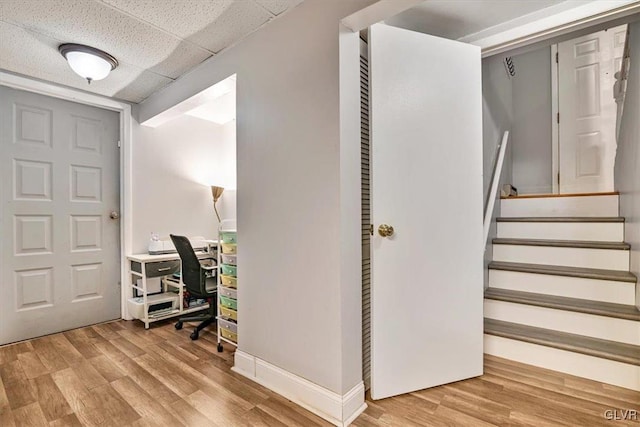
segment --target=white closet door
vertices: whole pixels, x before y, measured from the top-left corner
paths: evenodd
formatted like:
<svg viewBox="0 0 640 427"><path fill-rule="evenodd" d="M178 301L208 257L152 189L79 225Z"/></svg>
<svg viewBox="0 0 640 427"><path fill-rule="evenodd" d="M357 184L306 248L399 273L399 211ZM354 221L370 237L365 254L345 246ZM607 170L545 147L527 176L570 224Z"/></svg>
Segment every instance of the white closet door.
<svg viewBox="0 0 640 427"><path fill-rule="evenodd" d="M371 394L374 400L481 375L483 362L483 326L482 157L481 50L475 46L379 24L371 27L369 43L372 173L371 194L372 212L375 234L372 238L372 281ZM394 226L394 235L382 238L377 229L383 224Z"/></svg>
<svg viewBox="0 0 640 427"><path fill-rule="evenodd" d="M120 317L119 254L120 221L110 218L110 212L119 212L119 118L118 113L0 86L0 301L0 344L31 338Z"/></svg>

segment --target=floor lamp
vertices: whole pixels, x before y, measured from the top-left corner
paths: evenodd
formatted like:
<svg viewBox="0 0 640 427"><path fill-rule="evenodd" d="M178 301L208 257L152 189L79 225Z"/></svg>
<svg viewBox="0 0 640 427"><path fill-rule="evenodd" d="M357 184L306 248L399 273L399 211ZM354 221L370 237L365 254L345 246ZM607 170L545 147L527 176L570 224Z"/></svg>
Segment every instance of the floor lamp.
<svg viewBox="0 0 640 427"><path fill-rule="evenodd" d="M216 186L211 186L211 190L213 199L214 210L216 214L219 223L220 221L221 223L221 219L218 212L216 204L219 199L221 196L225 188Z"/></svg>

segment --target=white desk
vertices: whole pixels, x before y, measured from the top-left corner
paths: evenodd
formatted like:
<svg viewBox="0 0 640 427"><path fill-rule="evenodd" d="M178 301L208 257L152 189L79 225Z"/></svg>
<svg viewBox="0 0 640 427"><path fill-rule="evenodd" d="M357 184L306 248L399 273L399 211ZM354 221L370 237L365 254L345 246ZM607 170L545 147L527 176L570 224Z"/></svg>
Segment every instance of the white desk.
<svg viewBox="0 0 640 427"><path fill-rule="evenodd" d="M161 320L207 309L209 304L186 308L183 307L184 287L182 283L169 284L163 279L180 271L180 256L176 253L153 255L145 253L127 256L128 272L128 284L127 303L130 314L134 317L144 322L145 328L149 329L150 323ZM208 241L208 251L195 251L199 259L216 258L217 241ZM161 293L149 295L147 279L161 277ZM149 314L149 305L173 302L172 308L155 314ZM171 292L168 287L177 288L178 292ZM138 291L140 295L136 296L134 291ZM136 282L140 279L140 287ZM136 314L131 312L140 311Z"/></svg>

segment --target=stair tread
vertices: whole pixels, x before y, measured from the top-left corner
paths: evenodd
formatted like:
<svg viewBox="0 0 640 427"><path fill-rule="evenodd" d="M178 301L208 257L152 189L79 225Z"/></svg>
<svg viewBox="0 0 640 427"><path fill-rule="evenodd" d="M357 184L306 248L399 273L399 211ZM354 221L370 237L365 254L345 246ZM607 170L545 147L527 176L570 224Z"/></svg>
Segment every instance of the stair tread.
<svg viewBox="0 0 640 427"><path fill-rule="evenodd" d="M604 316L636 321L640 321L640 311L633 305L628 305L590 300L535 293L526 292L495 288L489 287L485 292L486 299L517 303L549 308Z"/></svg>
<svg viewBox="0 0 640 427"><path fill-rule="evenodd" d="M581 193L576 193L554 194L524 194L516 196L501 196L501 199L507 200L511 199L511 200L539 198L555 198L578 197L583 197L604 196L619 195L618 190L613 192L603 192Z"/></svg>
<svg viewBox="0 0 640 427"><path fill-rule="evenodd" d="M621 242L585 241L561 240L533 239L503 238L495 238L491 241L495 244L522 245L529 246L562 247L578 248L601 249L624 250L629 250L631 246L627 243Z"/></svg>
<svg viewBox="0 0 640 427"><path fill-rule="evenodd" d="M486 334L532 343L597 357L640 366L640 346L584 336L508 322L484 318L484 330Z"/></svg>
<svg viewBox="0 0 640 427"><path fill-rule="evenodd" d="M568 223L577 223L581 222L588 223L625 223L625 217L499 217L496 218L497 222L542 222L547 223L551 222Z"/></svg>
<svg viewBox="0 0 640 427"><path fill-rule="evenodd" d="M592 279L617 281L633 283L637 282L636 276L629 272L625 271L587 268L549 265L493 261L489 263L489 269L539 274L553 275L571 277L585 278Z"/></svg>

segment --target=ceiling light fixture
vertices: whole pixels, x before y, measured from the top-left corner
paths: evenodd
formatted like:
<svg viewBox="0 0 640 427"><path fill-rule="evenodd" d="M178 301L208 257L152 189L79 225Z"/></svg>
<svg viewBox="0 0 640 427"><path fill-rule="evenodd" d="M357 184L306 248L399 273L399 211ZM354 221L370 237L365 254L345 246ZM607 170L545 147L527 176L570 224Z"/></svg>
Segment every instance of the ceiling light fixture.
<svg viewBox="0 0 640 427"><path fill-rule="evenodd" d="M87 80L89 84L95 80L101 80L107 77L109 73L118 66L118 61L111 55L101 50L88 46L79 44L67 43L59 46L58 50L67 61L74 72Z"/></svg>

